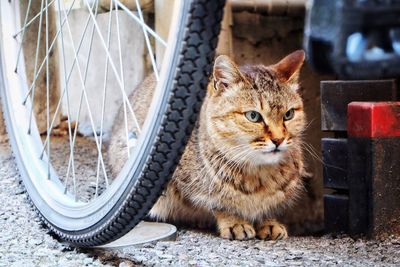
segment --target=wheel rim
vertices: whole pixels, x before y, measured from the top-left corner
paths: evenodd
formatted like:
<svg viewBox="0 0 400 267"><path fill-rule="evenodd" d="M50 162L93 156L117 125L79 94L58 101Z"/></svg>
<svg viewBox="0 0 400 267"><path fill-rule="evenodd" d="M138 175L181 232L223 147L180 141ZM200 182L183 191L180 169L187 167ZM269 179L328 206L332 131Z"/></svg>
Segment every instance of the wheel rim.
<svg viewBox="0 0 400 267"><path fill-rule="evenodd" d="M45 147L35 121L30 119L32 115L32 105L26 93L32 91L29 87L25 73L25 64L18 54L22 54L21 50L15 45L15 39L11 37L19 30L19 9L12 5L19 6L19 2L15 1L11 4L4 4L0 5L1 19L1 34L3 41L1 49L2 62L1 66L4 77L5 97L9 106L6 108L13 123L9 130L14 137L15 146L19 148L21 160L24 164L23 170L27 174L22 177L31 177L31 179L25 179L24 182L31 198L40 212L49 222L62 229L70 231L76 231L88 228L97 222L112 209L132 181L125 177L137 177L137 173L143 166L145 160L139 157L148 150L155 131L154 126L159 119L156 111L160 110L161 100L166 93L165 88L170 87L167 82L173 68L166 67L173 65L176 58L175 43L169 43L166 52L159 82L147 117L138 140L138 144L125 167L107 189L94 200L88 203L80 201L69 191L65 191L64 181L58 179L57 171L48 162L49 146ZM176 27L185 5L181 2L177 9L179 13L171 27L172 31L169 40L179 40L178 32ZM94 135L98 152L103 143ZM42 0L41 6L61 2ZM27 122L31 123L30 134L19 129L26 129ZM51 45L46 35L46 49ZM13 71L18 60L18 74ZM44 139L44 143L52 138L47 135ZM90 17L94 17L95 13L90 9ZM153 56L151 54L153 70L155 65ZM47 122L47 128L51 127L50 118ZM41 19L49 19L45 15L41 14ZM72 137L70 127L68 127L70 139ZM151 44L146 40L147 48ZM106 165L99 162L96 166L102 165ZM80 76L84 84L82 72ZM120 87L125 87L122 81ZM127 103L124 109L129 109ZM120 4L121 9L126 8ZM114 71L118 67L114 66Z"/></svg>

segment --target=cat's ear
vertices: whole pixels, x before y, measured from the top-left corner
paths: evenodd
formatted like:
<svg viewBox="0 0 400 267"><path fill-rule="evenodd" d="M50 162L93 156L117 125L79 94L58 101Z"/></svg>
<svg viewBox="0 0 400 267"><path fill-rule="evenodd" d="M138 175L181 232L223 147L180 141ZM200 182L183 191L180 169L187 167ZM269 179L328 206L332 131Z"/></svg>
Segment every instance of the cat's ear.
<svg viewBox="0 0 400 267"><path fill-rule="evenodd" d="M304 62L305 58L305 54L303 50L298 50L294 52L293 52L284 58L276 64L271 66L272 69L276 74L280 82L287 83L297 83L299 75L300 70Z"/></svg>
<svg viewBox="0 0 400 267"><path fill-rule="evenodd" d="M238 82L243 78L237 66L229 57L224 55L219 55L216 59L214 63L213 74L214 89L218 91L224 90L233 84Z"/></svg>

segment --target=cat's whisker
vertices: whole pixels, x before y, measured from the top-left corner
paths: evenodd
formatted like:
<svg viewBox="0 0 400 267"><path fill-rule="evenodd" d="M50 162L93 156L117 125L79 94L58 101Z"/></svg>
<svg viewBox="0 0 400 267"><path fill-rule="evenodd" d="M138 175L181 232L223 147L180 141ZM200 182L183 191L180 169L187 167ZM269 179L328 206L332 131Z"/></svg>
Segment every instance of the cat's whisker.
<svg viewBox="0 0 400 267"><path fill-rule="evenodd" d="M303 145L302 144L302 149L304 149L304 151L308 152L308 153L313 159L318 161L319 162L323 163L322 159L317 155L315 155L313 151L309 150L309 148Z"/></svg>
<svg viewBox="0 0 400 267"><path fill-rule="evenodd" d="M324 166L334 168L339 170L346 171L345 169L329 164L328 164L325 162L323 160L317 153L313 147L309 144L305 143L300 144L302 145L303 149L309 153L310 155Z"/></svg>
<svg viewBox="0 0 400 267"><path fill-rule="evenodd" d="M224 156L226 155L221 155L221 157L217 165L216 166L211 166L220 170L218 171L212 175L211 180L212 178L214 182L215 179L218 179L222 172L225 171L225 170L232 161L233 160L237 157L241 156L241 153L242 155L244 151L242 151L237 154L235 158L226 159ZM222 160L226 160L226 161L221 167L221 162ZM235 150L236 149L231 149L231 151ZM242 147L240 146L239 146L235 148Z"/></svg>
<svg viewBox="0 0 400 267"><path fill-rule="evenodd" d="M232 177L237 175L237 174L240 170L239 166L245 163L245 161L238 161L236 160L242 157L246 157L246 155L245 154L249 151L245 150L243 151L242 151L237 154L228 161L225 164L220 170L224 170L225 168L229 168L233 175L229 175ZM229 177L225 177L223 178L227 178ZM217 175L219 174L218 172Z"/></svg>
<svg viewBox="0 0 400 267"><path fill-rule="evenodd" d="M229 158L230 159L223 158L221 158L226 160L226 162L221 166L220 162L215 167L219 167L219 171L217 172L213 175L211 175L211 180L212 178L213 182L217 179L221 179L226 182L232 179L237 176L237 172L241 171L240 170L240 165L241 165L247 162L241 162L235 161L238 159L243 156L245 157L252 151L244 150L242 151L241 151L233 157ZM227 174L230 170L231 175L227 176L226 174L222 177L220 177L223 172ZM214 183L211 183L209 187L209 194L210 196L212 190L211 185ZM244 146L242 146L238 146L234 148L240 148ZM226 179L226 178L230 178L231 179ZM246 146L248 145L243 145ZM233 150L235 149L230 149Z"/></svg>
<svg viewBox="0 0 400 267"><path fill-rule="evenodd" d="M203 184L208 181L205 177L201 177L206 175L214 181L215 177L213 176L216 176L212 174L209 169L212 168L216 167L212 165L214 165L219 166L222 160L224 159L222 154L218 151L218 152L211 156L211 158L206 161L211 165L209 166L205 163L203 167L201 170L200 169L197 179L192 180L194 181L199 179L204 182L203 183ZM237 148L235 147L231 148L233 149Z"/></svg>
<svg viewBox="0 0 400 267"><path fill-rule="evenodd" d="M312 146L306 143L302 143L304 149L305 149L316 159L320 161L322 161L321 157L318 154Z"/></svg>
<svg viewBox="0 0 400 267"><path fill-rule="evenodd" d="M302 132L306 131L312 124L315 120L317 118L312 118L314 119L311 119L303 129Z"/></svg>
<svg viewBox="0 0 400 267"><path fill-rule="evenodd" d="M241 162L235 161L237 162L233 164L233 170L234 174L232 178L238 176L236 175L240 175L241 170L243 171L241 172L245 172L249 170L243 170L243 167L247 167L245 168L248 169L248 168L251 164L248 163L251 161L247 160L244 160L246 161L239 161ZM247 158L251 155L254 154L254 151L248 150L241 154L237 156Z"/></svg>

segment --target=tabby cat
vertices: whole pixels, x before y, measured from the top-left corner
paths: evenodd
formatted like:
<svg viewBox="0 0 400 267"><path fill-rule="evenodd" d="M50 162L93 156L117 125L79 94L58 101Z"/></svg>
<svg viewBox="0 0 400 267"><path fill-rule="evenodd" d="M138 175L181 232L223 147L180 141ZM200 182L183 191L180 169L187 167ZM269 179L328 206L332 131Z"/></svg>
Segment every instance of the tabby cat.
<svg viewBox="0 0 400 267"><path fill-rule="evenodd" d="M297 91L299 71L304 61L304 52L300 50L292 53L273 66L247 65L239 68L229 57L223 55L216 58L206 97L202 106L198 125L194 130L178 166L165 191L148 214L156 220L205 226L215 224L222 238L242 240L257 237L261 239L282 239L288 236L286 228L275 219L276 214L295 200L303 188L301 179L304 169L302 149L302 136L305 126L305 117L302 100ZM119 171L126 159L125 147L126 141L122 110L114 123L109 149L109 161L115 174ZM149 76L130 98L140 124L142 124L155 86L154 76Z"/></svg>

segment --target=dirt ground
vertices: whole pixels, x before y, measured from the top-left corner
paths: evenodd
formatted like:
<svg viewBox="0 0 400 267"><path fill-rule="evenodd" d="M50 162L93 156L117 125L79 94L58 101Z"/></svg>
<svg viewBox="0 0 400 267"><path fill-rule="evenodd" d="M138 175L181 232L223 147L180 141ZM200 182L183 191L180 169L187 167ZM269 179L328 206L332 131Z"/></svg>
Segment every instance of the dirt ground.
<svg viewBox="0 0 400 267"><path fill-rule="evenodd" d="M234 241L224 240L211 233L182 229L178 231L177 240L146 244L135 247L130 247L118 250L102 250L96 249L78 250L56 240L40 222L36 216L27 199L26 193L19 183L19 176L8 142L3 142L0 147L0 266L340 266L400 266L400 238L391 237L385 240L377 241L355 240L348 237L334 238L329 236L315 237L291 237L285 241L262 241L258 240L244 241Z"/></svg>

